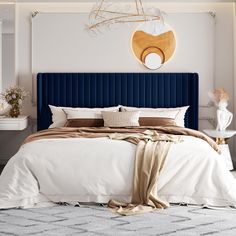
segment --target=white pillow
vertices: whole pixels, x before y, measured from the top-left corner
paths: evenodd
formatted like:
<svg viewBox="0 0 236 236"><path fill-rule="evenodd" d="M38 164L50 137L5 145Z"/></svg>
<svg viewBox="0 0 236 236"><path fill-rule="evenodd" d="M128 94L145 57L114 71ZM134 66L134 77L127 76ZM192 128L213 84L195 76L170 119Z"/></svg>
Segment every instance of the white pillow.
<svg viewBox="0 0 236 236"><path fill-rule="evenodd" d="M135 126L139 126L139 116L140 112L138 111L121 112L117 112L101 111L102 114L104 122L104 126L107 127L126 127Z"/></svg>
<svg viewBox="0 0 236 236"><path fill-rule="evenodd" d="M66 113L67 119L102 119L102 115L101 110L82 110L66 109L64 107L63 111ZM119 111L114 111L117 112Z"/></svg>
<svg viewBox="0 0 236 236"><path fill-rule="evenodd" d="M78 113L80 112L84 112L86 111L90 113L90 116L91 116L92 113L95 117L98 113L100 113L100 117L102 117L101 115L101 111L112 111L116 112L119 111L119 106L114 107L100 108L78 108L64 107L60 107L49 105L50 108L52 113L52 119L53 123L48 127L50 128L59 127L63 127L65 124L67 120L67 116L65 112L69 110L70 111L73 113L73 111L77 112L77 115L73 114L78 117ZM91 117L82 117L85 118L91 118ZM85 113L84 115L86 115Z"/></svg>
<svg viewBox="0 0 236 236"><path fill-rule="evenodd" d="M174 119L177 125L178 126L185 127L185 123L184 121L186 112L189 107L189 106L180 107L172 108L141 108L133 107L121 106L121 111L140 111L140 117L161 117L170 118Z"/></svg>

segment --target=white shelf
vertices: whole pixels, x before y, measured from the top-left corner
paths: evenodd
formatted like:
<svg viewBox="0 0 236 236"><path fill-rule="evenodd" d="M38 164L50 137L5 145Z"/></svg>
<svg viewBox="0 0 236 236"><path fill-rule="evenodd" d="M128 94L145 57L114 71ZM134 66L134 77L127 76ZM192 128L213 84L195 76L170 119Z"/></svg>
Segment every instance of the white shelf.
<svg viewBox="0 0 236 236"><path fill-rule="evenodd" d="M20 116L16 118L4 117L0 117L0 130L23 130L27 128L28 124L28 116Z"/></svg>
<svg viewBox="0 0 236 236"><path fill-rule="evenodd" d="M206 134L213 138L230 138L236 134L236 130L229 130L221 131L210 129L207 129L203 130Z"/></svg>

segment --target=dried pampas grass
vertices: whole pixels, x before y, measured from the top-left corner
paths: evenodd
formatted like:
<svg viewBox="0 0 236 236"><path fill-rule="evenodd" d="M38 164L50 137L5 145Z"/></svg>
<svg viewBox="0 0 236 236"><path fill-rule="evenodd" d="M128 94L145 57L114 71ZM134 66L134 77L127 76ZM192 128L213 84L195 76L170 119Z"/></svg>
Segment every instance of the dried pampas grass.
<svg viewBox="0 0 236 236"><path fill-rule="evenodd" d="M221 88L217 88L215 89L214 89L208 92L208 94L211 100L216 104L218 104L220 101L225 100L223 101L228 101L229 99L229 95L225 89Z"/></svg>

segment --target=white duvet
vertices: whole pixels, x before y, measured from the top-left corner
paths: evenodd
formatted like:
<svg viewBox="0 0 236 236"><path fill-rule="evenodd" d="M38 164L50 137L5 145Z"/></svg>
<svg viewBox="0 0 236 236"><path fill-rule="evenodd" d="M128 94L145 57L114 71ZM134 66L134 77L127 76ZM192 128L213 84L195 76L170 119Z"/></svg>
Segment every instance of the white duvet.
<svg viewBox="0 0 236 236"><path fill-rule="evenodd" d="M22 146L16 155L12 157L4 169L0 178L0 208L27 207L46 205L55 202L66 202L70 203L83 202L93 202L106 203L111 199L115 199L125 201L131 201L133 173L136 146L126 141L111 140L107 138L86 139L86 138L69 138L65 139L40 140L29 143ZM184 141L177 144L173 144L168 154L165 164L158 180L158 194L160 198L171 203L177 203L202 204L210 206L232 206L236 207L236 181L231 173L227 170L222 157L215 152L205 141L194 137L184 136Z"/></svg>

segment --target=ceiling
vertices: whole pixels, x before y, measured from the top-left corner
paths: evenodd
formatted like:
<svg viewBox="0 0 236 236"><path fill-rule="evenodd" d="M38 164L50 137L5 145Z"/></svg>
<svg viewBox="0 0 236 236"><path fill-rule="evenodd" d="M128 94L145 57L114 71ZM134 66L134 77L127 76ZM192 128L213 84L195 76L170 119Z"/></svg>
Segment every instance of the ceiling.
<svg viewBox="0 0 236 236"><path fill-rule="evenodd" d="M15 2L48 2L46 3L55 2L62 2L66 3L73 2L96 2L97 0L63 0L0 0L0 4L2 2L14 3ZM236 2L236 0L143 0L143 2ZM127 2L131 2L135 0L109 0L112 1Z"/></svg>
<svg viewBox="0 0 236 236"><path fill-rule="evenodd" d="M3 23L3 32L6 33L10 33L14 32L14 3L41 3L47 3L60 2L64 3L77 2L97 2L98 0L48 0L0 0L0 19ZM236 0L143 0L143 2L192 2L236 2ZM111 0L109 1L124 2L132 2L135 0Z"/></svg>

